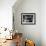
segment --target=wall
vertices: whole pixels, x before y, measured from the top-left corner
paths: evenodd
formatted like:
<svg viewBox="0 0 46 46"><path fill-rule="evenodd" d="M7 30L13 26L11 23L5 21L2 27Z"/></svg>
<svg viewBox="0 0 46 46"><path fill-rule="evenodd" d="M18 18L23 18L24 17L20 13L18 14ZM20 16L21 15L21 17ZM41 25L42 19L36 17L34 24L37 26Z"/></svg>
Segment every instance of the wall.
<svg viewBox="0 0 46 46"><path fill-rule="evenodd" d="M40 0L18 0L18 2L15 3L15 5L13 6L13 14L14 14L14 19L15 21L14 21L14 24L15 24L15 30L18 30L18 32L22 32L23 33L23 36L24 38L27 38L35 41L36 46L41 46L41 23L40 23L40 19L41 17L40 16L41 16L41 1ZM21 13L36 13L36 25L23 25L21 24ZM18 3L19 2L19 3Z"/></svg>
<svg viewBox="0 0 46 46"><path fill-rule="evenodd" d="M42 46L46 46L46 0L42 0L41 3L41 17L40 21L41 25L41 36L42 40L41 38L42 42Z"/></svg>
<svg viewBox="0 0 46 46"><path fill-rule="evenodd" d="M15 0L0 0L0 27L6 27L10 29L12 29L12 8L13 4L17 1Z"/></svg>

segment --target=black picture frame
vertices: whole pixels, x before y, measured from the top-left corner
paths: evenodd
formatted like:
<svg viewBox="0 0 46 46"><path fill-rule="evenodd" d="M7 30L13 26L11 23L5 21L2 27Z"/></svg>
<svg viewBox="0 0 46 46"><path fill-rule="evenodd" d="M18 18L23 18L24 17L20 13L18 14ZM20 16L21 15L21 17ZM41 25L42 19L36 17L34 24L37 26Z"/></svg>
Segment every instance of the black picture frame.
<svg viewBox="0 0 46 46"><path fill-rule="evenodd" d="M35 25L36 23L36 13L21 13L21 24L26 25Z"/></svg>

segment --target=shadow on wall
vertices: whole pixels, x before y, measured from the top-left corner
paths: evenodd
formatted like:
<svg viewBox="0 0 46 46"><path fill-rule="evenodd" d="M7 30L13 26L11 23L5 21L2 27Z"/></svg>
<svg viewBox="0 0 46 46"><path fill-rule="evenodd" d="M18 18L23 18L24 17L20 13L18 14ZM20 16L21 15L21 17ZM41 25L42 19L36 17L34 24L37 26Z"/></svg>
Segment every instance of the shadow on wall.
<svg viewBox="0 0 46 46"><path fill-rule="evenodd" d="M23 2L25 0L17 0L16 3L11 7L14 8L16 10L15 8L19 8Z"/></svg>
<svg viewBox="0 0 46 46"><path fill-rule="evenodd" d="M19 32L23 32L24 30L24 26L21 25L21 15L20 18L17 14L18 11L24 0L17 0L15 4L13 5L12 10L14 18L13 27L14 28L15 26L15 30L19 30L17 31ZM18 13L18 14L22 15L19 13ZM15 19L15 17L16 17L16 18ZM18 19L19 19L19 20L18 21ZM21 29L20 30L20 28L21 28ZM23 30L23 31L22 31L22 30Z"/></svg>

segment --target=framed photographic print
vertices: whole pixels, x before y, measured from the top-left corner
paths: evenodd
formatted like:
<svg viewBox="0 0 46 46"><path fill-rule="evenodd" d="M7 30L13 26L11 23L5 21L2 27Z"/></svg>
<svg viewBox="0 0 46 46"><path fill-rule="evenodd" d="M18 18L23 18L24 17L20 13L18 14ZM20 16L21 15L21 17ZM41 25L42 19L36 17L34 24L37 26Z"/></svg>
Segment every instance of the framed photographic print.
<svg viewBox="0 0 46 46"><path fill-rule="evenodd" d="M36 24L36 13L21 13L21 24L26 25L32 25Z"/></svg>

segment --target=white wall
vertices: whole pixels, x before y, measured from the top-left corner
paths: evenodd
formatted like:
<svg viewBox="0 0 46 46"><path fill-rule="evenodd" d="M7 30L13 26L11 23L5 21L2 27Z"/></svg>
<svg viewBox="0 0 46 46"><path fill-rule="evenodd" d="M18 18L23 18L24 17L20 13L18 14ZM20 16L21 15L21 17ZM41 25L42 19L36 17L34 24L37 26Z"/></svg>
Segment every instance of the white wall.
<svg viewBox="0 0 46 46"><path fill-rule="evenodd" d="M42 46L46 46L46 0L42 0L41 3L41 34L42 42Z"/></svg>
<svg viewBox="0 0 46 46"><path fill-rule="evenodd" d="M0 0L0 27L6 27L10 29L12 28L12 8L13 4L17 1L15 0Z"/></svg>
<svg viewBox="0 0 46 46"><path fill-rule="evenodd" d="M42 14L40 13L41 12L41 1L40 0L18 0L18 2L15 3L15 5L13 6L14 19L15 19L14 25L15 24L15 30L18 30L18 31L23 33L25 38L27 37L28 39L31 39L35 41L36 46L41 46L41 28L40 27L41 27L41 24L40 24L40 15ZM21 13L36 13L36 25L23 25L21 24ZM19 3L18 2L19 2Z"/></svg>

